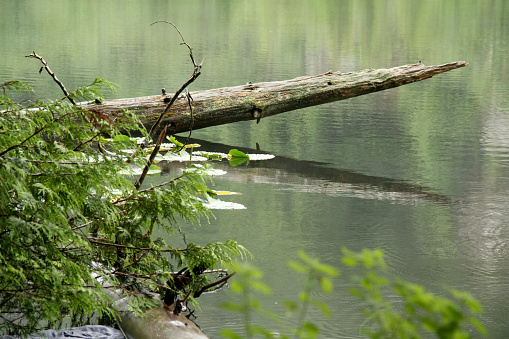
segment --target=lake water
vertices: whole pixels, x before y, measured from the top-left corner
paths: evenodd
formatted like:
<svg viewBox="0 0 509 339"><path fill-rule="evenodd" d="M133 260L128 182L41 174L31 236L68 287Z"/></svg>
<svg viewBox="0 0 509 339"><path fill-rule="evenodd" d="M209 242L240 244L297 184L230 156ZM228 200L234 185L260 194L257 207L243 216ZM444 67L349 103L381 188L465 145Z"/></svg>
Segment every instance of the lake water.
<svg viewBox="0 0 509 339"><path fill-rule="evenodd" d="M276 159L233 168L221 162L215 166L229 173L214 179L215 189L235 191L243 194L222 199L246 205L246 210L214 211L216 219L197 228L186 230L187 240L203 244L233 238L249 249L256 259L252 262L265 272L265 281L275 293L262 299L263 306L278 313L284 299L293 299L302 284L286 264L301 249L339 268L342 246L353 250L383 248L390 277L417 282L433 292L446 295L448 287L469 291L486 309L481 317L492 338L509 338L509 12L509 1L464 0L460 1L421 0L353 1L140 1L70 1L0 0L0 82L16 79L28 81L42 98L60 98L59 89L46 74L38 75L40 63L23 57L36 50L70 89L90 83L98 75L122 86L111 98L159 94L163 86L171 93L193 73L188 53L171 26L162 24L148 26L156 20L169 20L177 25L199 60L205 59L202 74L189 90L206 89L317 74L330 70L347 72L368 68L386 68L421 61L429 65L464 60L471 65L421 82L336 103L304 109L253 122L245 122L194 131L192 135L205 150L227 150L234 148L251 152L256 148L275 155ZM333 311L332 319L321 319L316 311L310 317L321 326L323 338L357 338L364 318L356 311L361 304L347 293L348 277L335 279L336 291L333 295L314 295L328 303ZM220 327L241 328L241 320L220 309L218 304L232 297L227 289L215 294L202 296L198 322L208 335L215 338Z"/></svg>

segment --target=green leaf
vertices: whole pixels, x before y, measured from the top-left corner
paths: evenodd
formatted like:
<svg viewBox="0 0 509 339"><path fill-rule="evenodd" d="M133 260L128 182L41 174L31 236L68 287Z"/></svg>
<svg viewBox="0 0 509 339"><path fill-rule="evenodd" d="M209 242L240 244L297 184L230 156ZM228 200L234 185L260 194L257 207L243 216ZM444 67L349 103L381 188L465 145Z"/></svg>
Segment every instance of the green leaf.
<svg viewBox="0 0 509 339"><path fill-rule="evenodd" d="M242 339L244 338L233 330L231 329L222 329L220 332L221 336L225 338L236 339Z"/></svg>
<svg viewBox="0 0 509 339"><path fill-rule="evenodd" d="M304 337L309 338L314 338L318 335L319 331L318 327L314 324L309 322L305 322L301 327L301 331L305 333L307 335Z"/></svg>
<svg viewBox="0 0 509 339"><path fill-rule="evenodd" d="M247 154L236 149L231 149L228 153L228 162L229 162L231 166L238 166L244 163L249 164L249 157Z"/></svg>
<svg viewBox="0 0 509 339"><path fill-rule="evenodd" d="M297 303L293 301L284 301L284 304L287 310L289 311L293 311L298 310L299 307Z"/></svg>
<svg viewBox="0 0 509 339"><path fill-rule="evenodd" d="M251 283L251 287L255 290L263 293L267 295L270 295L272 292L270 288L264 283L260 281L252 281Z"/></svg>
<svg viewBox="0 0 509 339"><path fill-rule="evenodd" d="M483 335L487 335L488 333L487 329L486 328L478 319L471 317L469 317L468 320L477 330L477 331Z"/></svg>
<svg viewBox="0 0 509 339"><path fill-rule="evenodd" d="M245 158L249 159L249 156L246 154L236 149L232 149L229 151L229 155L232 157Z"/></svg>
<svg viewBox="0 0 509 339"><path fill-rule="evenodd" d="M317 263L316 268L317 271L325 275L332 277L338 276L339 274L339 270L329 265L322 263Z"/></svg>
<svg viewBox="0 0 509 339"><path fill-rule="evenodd" d="M236 166L240 165L244 163L248 164L249 162L249 156L246 154L236 149L231 149L228 154L229 164L232 166Z"/></svg>
<svg viewBox="0 0 509 339"><path fill-rule="evenodd" d="M119 134L121 135L117 135L113 138L113 142L129 142L130 140L130 139L127 135L123 135Z"/></svg>
<svg viewBox="0 0 509 339"><path fill-rule="evenodd" d="M323 292L328 294L332 293L333 289L333 285L332 281L328 278L326 277L322 277L320 280L321 287Z"/></svg>
<svg viewBox="0 0 509 339"><path fill-rule="evenodd" d="M308 267L298 262L292 260L288 262L288 266L295 271L303 274L307 274L308 272Z"/></svg>
<svg viewBox="0 0 509 339"><path fill-rule="evenodd" d="M238 166L244 163L248 164L249 162L249 160L245 158L232 158L228 160L230 165L233 166Z"/></svg>
<svg viewBox="0 0 509 339"><path fill-rule="evenodd" d="M313 303L319 308L323 315L329 318L331 317L331 312L329 307L324 302L315 299L314 301L313 299Z"/></svg>
<svg viewBox="0 0 509 339"><path fill-rule="evenodd" d="M167 137L168 140L174 144L179 148L183 147L184 145L184 144L178 141L174 136L169 136L171 137Z"/></svg>

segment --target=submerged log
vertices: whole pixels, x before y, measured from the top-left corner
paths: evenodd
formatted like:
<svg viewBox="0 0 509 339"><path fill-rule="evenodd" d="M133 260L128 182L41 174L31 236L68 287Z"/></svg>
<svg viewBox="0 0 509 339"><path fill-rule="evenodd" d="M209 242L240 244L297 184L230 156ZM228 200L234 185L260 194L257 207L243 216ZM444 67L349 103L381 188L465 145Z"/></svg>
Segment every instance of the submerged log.
<svg viewBox="0 0 509 339"><path fill-rule="evenodd" d="M433 76L450 70L467 66L467 62L459 61L441 65L427 66L421 63L400 66L387 69L368 69L356 72L344 73L330 71L321 75L299 77L291 80L257 83L239 86L192 92L192 116L188 104L188 100L183 96L176 101L167 116L163 118L161 126L170 122L170 133L176 133L240 121L255 120L281 113L316 105L337 101L396 87L429 78ZM146 125L152 125L164 110L172 95L156 95L143 97L108 100L100 104L90 103L80 103L84 107L97 109L112 116L120 116L125 109L139 112L142 122Z"/></svg>

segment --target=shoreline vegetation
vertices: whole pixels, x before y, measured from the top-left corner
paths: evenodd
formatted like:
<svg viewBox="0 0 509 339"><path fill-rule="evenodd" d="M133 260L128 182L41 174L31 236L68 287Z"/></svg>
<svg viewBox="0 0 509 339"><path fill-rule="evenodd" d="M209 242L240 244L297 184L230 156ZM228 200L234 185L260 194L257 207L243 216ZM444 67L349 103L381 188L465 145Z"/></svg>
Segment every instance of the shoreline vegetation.
<svg viewBox="0 0 509 339"><path fill-rule="evenodd" d="M201 294L222 287L236 273L230 284L232 291L241 295L240 303L227 303L224 308L240 313L244 319L244 334L225 329L221 335L230 338L254 337L315 338L320 329L307 319L309 309L316 306L325 317L332 313L327 305L313 296L313 290L319 289L324 293L333 293L333 280L340 271L300 251L298 260L289 262L290 268L303 275L303 288L296 301L287 301L284 320L261 308L253 292L270 293L270 288L263 283L262 272L247 264L233 264L251 256L248 250L233 240L203 245L187 242L181 220L196 224L212 215L202 201L215 197L215 193L207 187L211 165L193 166L175 174L170 180L155 186L146 185L145 179L151 172L164 140L174 133L171 110L182 95L192 118L195 98L186 88L200 75L202 65L195 62L192 50L174 24L165 22L174 26L188 49L194 70L191 76L168 101L163 111L148 130L135 111L124 110L120 119L100 109L104 99L101 90L114 88L113 83L97 78L90 85L69 92L52 71L45 60L34 52L28 56L39 60L47 72L63 90L65 98L52 102L35 101L24 107L11 99L10 93L32 90L26 83L12 81L0 84L0 196L1 202L0 225L0 334L26 336L43 328L60 328L64 323L72 326L89 325L93 316L100 323L113 324L119 320L120 300L131 317L141 316L147 309L159 312L157 319L182 319L185 323L193 314L192 305ZM474 316L483 310L468 293L452 291L452 300L431 294L418 285L400 281L391 282L382 275L385 265L382 252L375 250L356 253L344 249L342 262L346 268L362 268L366 273L356 278L357 287L350 292L365 302L364 313L374 324L364 331L368 337L417 337L422 331L436 333L438 337L469 337L468 324L483 334L484 328ZM275 320L279 331L251 324L253 311L265 314ZM156 236L154 229L178 237L186 246L178 248ZM406 303L403 311L397 310L384 297L387 289ZM229 153L232 166L247 163L250 157L236 150ZM263 107L252 110L252 120L268 116L270 109ZM174 139L172 153L184 151L193 127L185 143ZM78 100L94 101L94 108L77 105ZM153 337L155 327L148 328L142 317L143 330ZM146 139L141 143L129 136L133 133L140 133ZM364 86L369 91L385 89L374 84ZM247 85L241 89L255 92L259 89ZM417 73L424 66L410 65ZM297 319L297 326L289 326L290 319ZM195 337L205 337L199 330Z"/></svg>

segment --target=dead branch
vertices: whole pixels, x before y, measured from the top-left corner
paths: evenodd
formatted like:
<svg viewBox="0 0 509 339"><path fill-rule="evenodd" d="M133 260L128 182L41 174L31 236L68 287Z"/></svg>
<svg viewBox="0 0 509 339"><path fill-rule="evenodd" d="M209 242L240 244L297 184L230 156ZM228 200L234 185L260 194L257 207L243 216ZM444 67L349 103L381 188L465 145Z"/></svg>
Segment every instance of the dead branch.
<svg viewBox="0 0 509 339"><path fill-rule="evenodd" d="M203 287L197 292L193 295L194 298L198 298L201 294L215 286L219 285L221 285L217 288L213 290L216 290L224 286L230 277L231 278L234 274L235 276L236 272L234 272L218 280Z"/></svg>
<svg viewBox="0 0 509 339"><path fill-rule="evenodd" d="M62 90L65 96L73 105L77 104L75 100L72 98L62 82L58 79L54 72L50 69L47 62L40 56L34 51L33 50L32 54L24 56L26 57L39 59L44 66L40 68L39 73L40 75L42 71L44 68L47 72L59 86Z"/></svg>
<svg viewBox="0 0 509 339"><path fill-rule="evenodd" d="M421 63L399 66L386 69L367 69L351 73L333 72L312 76L305 76L287 80L259 83L191 92L193 99L193 131L203 128L242 121L256 120L282 113L300 109L307 107L329 103L405 85L430 78L439 74L467 66L467 62L461 61L444 64L428 66ZM155 95L136 98L127 98L104 101L101 105L86 103L79 103L83 107L100 109L107 114L114 116L120 116L124 109L134 109L141 112L140 117L141 122L150 128L158 118L166 105L160 95ZM161 126L169 122L172 130L167 133L173 134L189 131L190 120L188 104L181 94L175 102L168 113L162 117Z"/></svg>
<svg viewBox="0 0 509 339"><path fill-rule="evenodd" d="M166 137L167 126L165 126L165 127L161 133L157 142L146 164L140 177L135 184L136 191L137 190L139 190L150 168L150 167L153 163L155 158L159 151L160 147L161 144L164 139L165 135Z"/></svg>
<svg viewBox="0 0 509 339"><path fill-rule="evenodd" d="M196 80L196 79L201 73L200 71L203 63L203 59L200 64L196 64L193 54L191 46L186 42L182 35L177 26L170 22L166 21L155 21L151 25L158 23L167 23L173 26L177 31L181 37L182 41L181 45L185 45L189 50L191 60L193 64L194 68L192 76L185 82L173 96L170 100L163 113L161 114L153 125L149 132L149 136L151 137L159 127L163 118L167 115L174 103L180 95L190 84Z"/></svg>

